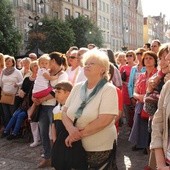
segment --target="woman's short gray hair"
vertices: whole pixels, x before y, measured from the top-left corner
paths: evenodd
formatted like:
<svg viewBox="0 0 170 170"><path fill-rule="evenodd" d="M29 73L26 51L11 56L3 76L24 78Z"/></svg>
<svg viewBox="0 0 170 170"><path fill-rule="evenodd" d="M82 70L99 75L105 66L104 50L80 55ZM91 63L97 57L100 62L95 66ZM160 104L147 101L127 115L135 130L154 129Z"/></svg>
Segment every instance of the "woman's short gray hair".
<svg viewBox="0 0 170 170"><path fill-rule="evenodd" d="M109 75L109 68L110 66L109 59L105 52L101 51L97 49L93 49L88 51L83 55L83 66L85 65L86 61L89 61L87 60L94 58L92 59L96 59L97 63L105 69L104 71L103 78L106 78L108 81Z"/></svg>

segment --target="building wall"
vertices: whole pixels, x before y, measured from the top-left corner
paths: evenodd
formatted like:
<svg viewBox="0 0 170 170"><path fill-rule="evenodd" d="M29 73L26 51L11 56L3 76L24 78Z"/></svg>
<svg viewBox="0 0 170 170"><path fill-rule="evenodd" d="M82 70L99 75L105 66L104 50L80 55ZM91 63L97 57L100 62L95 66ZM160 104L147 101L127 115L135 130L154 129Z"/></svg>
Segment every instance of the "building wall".
<svg viewBox="0 0 170 170"><path fill-rule="evenodd" d="M111 7L110 9L111 4L110 6L110 0L98 0L97 3L97 25L102 31L102 32L104 43L103 47L111 48L110 41L110 35L111 37L110 30L111 18L110 13Z"/></svg>
<svg viewBox="0 0 170 170"><path fill-rule="evenodd" d="M143 46L143 12L142 7L141 0L137 0L136 2L137 8L137 34L136 39L137 37L136 47L138 48Z"/></svg>
<svg viewBox="0 0 170 170"><path fill-rule="evenodd" d="M50 17L56 17L63 20L69 15L75 17L82 15L89 17L93 22L95 24L102 30L104 42L104 47L110 48L114 51L120 51L124 45L130 49L135 49L143 45L144 43L153 41L151 39L159 38L161 42L165 42L165 18L161 13L160 16L153 17L149 16L143 22L143 15L141 3L141 0L45 0L44 8L39 8L39 4L35 5L35 0L10 0L13 4L14 8L15 23L16 25L22 33L24 38L23 42L23 46L21 48L21 53L24 53L25 48L27 41L27 34L29 30L28 23L34 21L28 17L30 16L33 18L37 15L41 17L47 16ZM40 0L36 0L37 4Z"/></svg>
<svg viewBox="0 0 170 170"><path fill-rule="evenodd" d="M111 49L114 51L119 51L121 48L123 43L122 38L123 40L122 25L122 5L121 0L112 0L111 3L111 20L110 29L111 35L110 39Z"/></svg>
<svg viewBox="0 0 170 170"><path fill-rule="evenodd" d="M164 15L163 17L161 13L160 16L155 16L153 17L149 16L144 18L144 33L143 40L144 38L144 43L148 42L150 43L155 39L159 39L161 43L164 43L165 41L164 36L165 38L165 17Z"/></svg>
<svg viewBox="0 0 170 170"><path fill-rule="evenodd" d="M143 40L144 44L149 42L149 36L148 32L149 28L148 30L148 23L147 25L148 18L145 17L143 20L143 24L144 22L143 27Z"/></svg>

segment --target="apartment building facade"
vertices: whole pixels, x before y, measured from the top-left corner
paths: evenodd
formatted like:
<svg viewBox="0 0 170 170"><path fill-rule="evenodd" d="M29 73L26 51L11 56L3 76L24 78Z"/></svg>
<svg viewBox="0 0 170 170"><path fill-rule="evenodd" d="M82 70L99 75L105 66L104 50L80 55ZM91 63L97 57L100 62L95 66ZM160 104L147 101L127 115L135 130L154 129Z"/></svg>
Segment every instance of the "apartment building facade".
<svg viewBox="0 0 170 170"><path fill-rule="evenodd" d="M161 43L163 43L167 41L165 34L166 30L167 30L165 22L165 17L161 12L159 16L151 16L153 17L149 16L144 18L144 24L143 29L144 33L143 36L144 43L148 42L151 43L153 39L159 39Z"/></svg>
<svg viewBox="0 0 170 170"><path fill-rule="evenodd" d="M113 51L117 51L121 50L124 45L128 49L135 49L143 45L143 17L141 4L141 0L10 0L13 4L14 8L15 23L23 35L23 46L21 50L21 54L25 52L25 47L28 41L27 36L29 29L30 31L29 23L33 21L34 17L38 16L41 18L45 16L52 17L56 17L63 20L67 17L71 16L76 17L83 15L91 19L93 23L97 25L101 29L103 37L104 42L103 47L112 49Z"/></svg>

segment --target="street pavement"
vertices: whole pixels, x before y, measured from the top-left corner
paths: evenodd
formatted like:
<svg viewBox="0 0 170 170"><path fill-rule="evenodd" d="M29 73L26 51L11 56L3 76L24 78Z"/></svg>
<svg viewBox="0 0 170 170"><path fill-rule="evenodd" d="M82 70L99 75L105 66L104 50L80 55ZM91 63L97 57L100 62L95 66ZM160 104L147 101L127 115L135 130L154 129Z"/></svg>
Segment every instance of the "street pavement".
<svg viewBox="0 0 170 170"><path fill-rule="evenodd" d="M42 145L35 148L30 148L29 145L30 143L24 139L18 139L10 141L3 139L0 138L0 170L25 170L27 169L32 170L37 169L38 162L41 160L42 149ZM129 130L125 125L124 126L120 128L120 131L118 139L117 154L117 161L118 169L121 170L143 170L144 166L148 165L147 164L148 159L148 155L144 155L142 151L143 150L137 151L131 151L131 149L132 145L128 142ZM52 168L44 168L44 170L55 170Z"/></svg>
<svg viewBox="0 0 170 170"><path fill-rule="evenodd" d="M144 168L147 164L149 159L149 155L145 155L143 152L143 150L136 151L132 151L132 149L131 149L133 145L128 141L128 138L130 133L130 129L124 125L120 128L119 138L118 136L117 156L117 162L118 170L144 170Z"/></svg>

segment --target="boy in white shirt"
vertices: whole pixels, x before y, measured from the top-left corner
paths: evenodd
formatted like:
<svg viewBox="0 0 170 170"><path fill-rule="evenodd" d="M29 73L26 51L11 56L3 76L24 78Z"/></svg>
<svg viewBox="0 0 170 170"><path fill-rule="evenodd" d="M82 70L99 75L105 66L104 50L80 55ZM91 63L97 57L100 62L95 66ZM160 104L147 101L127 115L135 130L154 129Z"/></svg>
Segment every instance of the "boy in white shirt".
<svg viewBox="0 0 170 170"><path fill-rule="evenodd" d="M73 86L72 85L71 83L67 81L65 81L58 83L56 86L56 90L55 97L58 103L58 104L53 110L53 116L52 133L52 137L53 143L54 143L57 137L57 133L58 135L61 127L61 126L65 126L63 125L62 124L61 118L62 116L62 108L64 105L71 91Z"/></svg>

